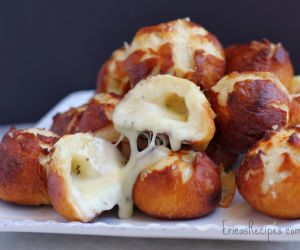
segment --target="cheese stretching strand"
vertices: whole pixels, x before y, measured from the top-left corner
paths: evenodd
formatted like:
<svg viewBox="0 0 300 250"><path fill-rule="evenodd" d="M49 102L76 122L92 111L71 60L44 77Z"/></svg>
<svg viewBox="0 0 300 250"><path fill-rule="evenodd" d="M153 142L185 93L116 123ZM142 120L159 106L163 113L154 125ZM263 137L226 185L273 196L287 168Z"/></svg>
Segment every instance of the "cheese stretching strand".
<svg viewBox="0 0 300 250"><path fill-rule="evenodd" d="M121 169L120 173L121 177L121 193L120 198L118 203L119 209L119 217L124 219L128 218L132 216L133 210L132 190L138 176L146 167L150 166L160 160L167 157L169 149L164 146L155 146L156 134L153 134L151 139L149 141L147 148L140 152L138 150L137 141L139 134L138 132L129 130L127 131L123 130L123 134L129 139L131 151L130 159L129 160L125 167Z"/></svg>
<svg viewBox="0 0 300 250"><path fill-rule="evenodd" d="M213 120L214 115L204 95L195 84L190 81L166 75L157 75L159 76L149 77L136 85L124 98L117 106L113 115L113 122L116 130L129 139L131 153L129 161L125 167L121 170L121 186L122 194L119 203L119 218L129 218L132 214L133 203L132 198L132 190L139 173L149 166L167 157L170 151L164 146L156 146L155 142L158 134L166 134L169 139L171 148L174 152L180 149L182 143L191 144L198 148L204 149L213 136L215 129ZM152 137L148 144L147 148L140 152L138 151L137 140L139 135L144 133L144 131L151 131Z"/></svg>
<svg viewBox="0 0 300 250"><path fill-rule="evenodd" d="M113 114L113 122L116 130L122 134L127 133L127 131L136 131L140 133L146 131L150 131L157 134L164 134L168 136L172 150L177 151L181 148L181 144L187 144L198 150L205 150L208 144L211 140L215 132L214 118L215 116L205 96L195 84L187 80L167 75L158 75L149 77L139 82L134 89L130 90L117 106Z"/></svg>
<svg viewBox="0 0 300 250"><path fill-rule="evenodd" d="M147 168L170 157L172 152L167 148L168 142L173 152L180 150L183 143L199 149L205 149L215 132L214 121L214 114L204 95L196 85L190 81L166 75L150 77L137 84L124 98L117 106L112 116L112 120L115 128L122 136L128 139L130 146L130 157L128 163L120 153L117 145L97 137L91 133L79 133L63 136L59 138L50 132L44 136L40 135L42 131L32 130L21 132L20 136L28 141L36 141L38 147L37 157L45 167L46 185L42 188L47 189L51 203L57 212L69 220L87 222L91 221L104 211L109 210L118 205L120 218L129 218L133 212L133 188L140 173ZM219 200L220 182L215 166L199 153L195 160L189 163L189 173L198 173L195 178L191 174L189 180L182 184L190 183L192 188L196 182L198 187L194 193L201 194L196 197L201 202L201 207L185 215L189 218L203 215L211 211L215 206L205 206L207 199L217 205ZM142 151L139 144L139 136L146 137L148 143ZM46 145L47 154L43 155ZM199 176L203 176L202 181L198 180ZM37 200L37 204L43 203ZM12 131L18 136L19 133ZM5 148L2 153L6 153ZM200 188L198 183L202 183ZM202 192L206 192L204 197Z"/></svg>

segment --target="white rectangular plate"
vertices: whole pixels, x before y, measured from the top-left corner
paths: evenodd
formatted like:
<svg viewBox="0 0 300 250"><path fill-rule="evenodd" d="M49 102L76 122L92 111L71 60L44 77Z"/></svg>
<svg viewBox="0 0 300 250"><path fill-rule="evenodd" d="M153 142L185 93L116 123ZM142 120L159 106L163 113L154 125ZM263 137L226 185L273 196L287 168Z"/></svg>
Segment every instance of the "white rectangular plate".
<svg viewBox="0 0 300 250"><path fill-rule="evenodd" d="M36 207L28 207L13 205L2 202L0 202L0 231L52 233L79 234L117 236L142 237L177 238L218 239L245 240L300 241L300 220L280 220L265 216L256 212L247 205L237 193L230 209L217 208L215 212L205 217L193 220L173 221L158 220L145 216L136 210L132 218L125 220L118 219L116 211L111 211L102 215L92 223L67 222L50 207L46 206ZM49 128L52 121L52 117L58 112L62 112L71 107L76 107L86 102L92 95L93 91L79 91L68 96L52 109L36 126L42 128Z"/></svg>

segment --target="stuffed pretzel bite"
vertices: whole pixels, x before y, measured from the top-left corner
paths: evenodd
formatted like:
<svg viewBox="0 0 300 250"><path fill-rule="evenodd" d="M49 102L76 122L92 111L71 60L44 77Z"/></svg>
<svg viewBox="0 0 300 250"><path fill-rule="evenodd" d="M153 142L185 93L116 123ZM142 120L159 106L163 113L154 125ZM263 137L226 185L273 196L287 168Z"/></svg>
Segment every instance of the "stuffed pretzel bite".
<svg viewBox="0 0 300 250"><path fill-rule="evenodd" d="M227 74L235 71L240 72L254 71L259 72L270 72L276 75L289 91L292 91L293 66L290 59L289 54L286 50L280 43L276 44L272 43L266 39L259 41L252 41L249 43L229 46L225 51L227 64Z"/></svg>
<svg viewBox="0 0 300 250"><path fill-rule="evenodd" d="M222 46L214 35L210 33L201 26L192 22L188 19L180 19L170 22L162 23L158 25L141 28L135 35L130 45L126 43L123 48L116 50L104 65L100 69L97 79L97 92L111 92L123 95L130 89L134 87L136 83L150 75L164 74L168 74L187 79L197 84L203 89L208 89L216 83L225 73L225 56Z"/></svg>
<svg viewBox="0 0 300 250"><path fill-rule="evenodd" d="M121 183L119 173L123 159L117 148L110 143L100 138L95 137L87 133L79 133L72 135L66 135L60 138L54 145L51 160L48 164L48 190L53 206L58 213L68 220L87 222L92 220L103 211L112 209L119 202L120 188Z"/></svg>
<svg viewBox="0 0 300 250"><path fill-rule="evenodd" d="M228 151L235 153L243 153L258 140L261 138L266 130L277 128L285 127L289 124L290 102L289 94L285 88L274 74L267 72L248 72L241 73L233 72L220 80L209 92L210 102L217 116L216 121L220 134L220 142L222 146L225 146Z"/></svg>
<svg viewBox="0 0 300 250"><path fill-rule="evenodd" d="M217 167L204 153L189 151L180 151L178 152L170 152L168 156L147 168L141 172L134 186L133 193L133 199L136 206L145 213L153 217L167 219L187 219L201 217L213 211L217 206L221 196L221 183Z"/></svg>
<svg viewBox="0 0 300 250"><path fill-rule="evenodd" d="M273 217L287 219L300 218L300 141L300 128L296 128L287 130L283 129L276 131L267 132L263 139L255 144L247 153L238 173L237 180L238 190L245 200L255 209L260 212Z"/></svg>
<svg viewBox="0 0 300 250"><path fill-rule="evenodd" d="M26 129L18 130L13 128L5 134L0 145L0 199L4 201L25 205L33 205L50 204L50 201L47 190L46 165L50 158L49 156L52 146L58 138L58 136L49 131L38 129Z"/></svg>
<svg viewBox="0 0 300 250"><path fill-rule="evenodd" d="M72 108L66 112L57 114L53 119L51 130L59 135L72 134L80 132L90 132L94 135L107 140L113 143L117 141L120 135L114 128L112 121L112 114L116 105L120 102L120 97L114 94L100 93L102 94L96 94L87 104L82 106L78 108Z"/></svg>
<svg viewBox="0 0 300 250"><path fill-rule="evenodd" d="M126 136L127 131L135 131L139 133L145 132L151 132L155 134L162 134L167 136L172 150L177 151L180 149L182 144L187 144L198 150L204 150L212 138L215 132L214 117L215 116L205 96L195 84L187 80L168 75L159 75L155 76L151 76L141 81L131 90L127 94L120 102L117 106L113 115L113 122L117 131Z"/></svg>

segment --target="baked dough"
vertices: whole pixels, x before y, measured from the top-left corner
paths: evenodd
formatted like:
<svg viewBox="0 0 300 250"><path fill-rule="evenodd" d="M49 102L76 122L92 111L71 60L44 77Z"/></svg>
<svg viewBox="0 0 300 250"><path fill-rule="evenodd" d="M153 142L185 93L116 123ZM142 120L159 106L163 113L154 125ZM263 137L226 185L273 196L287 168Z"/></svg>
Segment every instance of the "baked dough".
<svg viewBox="0 0 300 250"><path fill-rule="evenodd" d="M300 176L300 128L296 128L287 130L283 129L277 131L269 131L262 140L256 143L256 145L249 150L239 170L237 181L238 190L245 200L255 209L267 215L279 218L287 219L300 218L300 184L299 180Z"/></svg>
<svg viewBox="0 0 300 250"><path fill-rule="evenodd" d="M220 135L219 139L222 146L234 153L243 153L251 146L262 137L266 130L279 128L288 126L290 117L290 100L289 93L274 74L267 72L248 72L240 73L234 72L222 78L209 92L210 102L217 116L216 122Z"/></svg>
<svg viewBox="0 0 300 250"><path fill-rule="evenodd" d="M49 193L53 206L57 212L67 219L74 221L74 220L86 222L90 221L104 211L112 209L119 202L121 184L119 171L122 167L122 157L117 148L110 143L100 138L98 138L86 133L78 133L73 135L66 135L60 138L54 146L51 160L48 164L48 187Z"/></svg>
<svg viewBox="0 0 300 250"><path fill-rule="evenodd" d="M293 92L293 85L292 81L293 77L293 66L288 53L281 43L275 44L266 39L264 39L260 41L252 41L249 43L229 46L225 51L227 64L227 74L235 71L242 72L253 71L270 72L276 75L289 91Z"/></svg>
<svg viewBox="0 0 300 250"><path fill-rule="evenodd" d="M189 79L204 89L208 89L216 83L225 73L225 57L223 49L216 37L201 26L192 22L188 19L178 19L178 20L142 28L135 34L131 44L126 44L123 48L116 50L103 66L100 69L97 80L97 92L112 92L123 95L137 83L149 75L168 74L183 78Z"/></svg>
<svg viewBox="0 0 300 250"><path fill-rule="evenodd" d="M28 129L18 130L13 128L5 134L0 145L0 199L9 202L25 205L32 205L51 204L47 190L46 164L50 159L50 154L51 148L58 138L58 136L51 132L40 129Z"/></svg>
<svg viewBox="0 0 300 250"><path fill-rule="evenodd" d="M181 144L185 144L192 145L194 149L200 150L204 150L212 138L215 131L214 118L214 114L205 96L199 88L193 83L187 80L168 75L159 75L155 76L151 76L143 80L130 91L126 95L117 106L113 115L113 121L115 129L126 136L126 131L131 130L141 133L145 131L151 132L157 134L164 134L169 138L171 149L176 152L181 148Z"/></svg>
<svg viewBox="0 0 300 250"><path fill-rule="evenodd" d="M120 135L114 128L112 121L112 114L116 105L120 102L120 97L114 94L100 93L102 94L96 94L88 103L77 108L72 108L65 112L57 114L53 119L53 123L50 130L60 135L71 134L82 132L90 132L94 135L101 138L105 139L110 142L115 143L119 139Z"/></svg>
<svg viewBox="0 0 300 250"><path fill-rule="evenodd" d="M220 201L221 193L221 182L218 171L218 167L203 153L190 151L180 151L178 152L170 152L168 156L147 168L141 172L135 184L133 192L133 197L135 205L143 212L153 217L167 219L188 219L200 217L206 215L214 210Z"/></svg>

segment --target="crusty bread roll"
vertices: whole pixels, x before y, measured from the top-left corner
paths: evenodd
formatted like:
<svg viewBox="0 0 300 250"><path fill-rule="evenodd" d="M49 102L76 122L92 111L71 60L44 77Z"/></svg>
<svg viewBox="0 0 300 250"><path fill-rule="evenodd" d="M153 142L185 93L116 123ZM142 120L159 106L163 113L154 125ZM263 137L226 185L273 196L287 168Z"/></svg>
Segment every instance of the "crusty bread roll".
<svg viewBox="0 0 300 250"><path fill-rule="evenodd" d="M66 112L57 114L53 119L51 130L59 135L72 134L80 132L90 132L94 135L107 140L114 143L119 139L120 135L114 128L112 121L112 114L116 106L120 100L120 97L114 94L100 93L102 94L96 94L87 104L82 106L78 108L72 108Z"/></svg>
<svg viewBox="0 0 300 250"><path fill-rule="evenodd" d="M50 159L49 156L51 148L58 138L54 133L45 130L37 129L26 129L22 130L11 129L4 136L0 145L0 199L9 202L25 205L33 205L50 204L50 201L47 190L46 165L47 161Z"/></svg>
<svg viewBox="0 0 300 250"><path fill-rule="evenodd" d="M255 71L270 72L278 76L280 80L286 87L291 92L293 88L292 80L293 76L293 67L288 53L284 47L280 43L276 44L272 43L264 38L263 40L259 41L252 41L249 43L237 45L233 45L229 47L225 50L227 64L227 74L236 71L240 72Z"/></svg>
<svg viewBox="0 0 300 250"><path fill-rule="evenodd" d="M145 131L151 132L155 134L165 134L169 139L172 150L176 151L180 149L182 144L187 144L198 150L204 150L212 138L215 131L214 118L214 114L205 96L195 84L187 80L168 75L159 75L155 76L151 76L141 81L131 90L124 97L117 106L113 115L113 122L116 130L126 135L126 131L131 130L141 133Z"/></svg>
<svg viewBox="0 0 300 250"><path fill-rule="evenodd" d="M201 26L192 22L188 19L181 19L153 26L141 28L134 37L131 44L127 44L122 48L115 51L107 62L102 66L97 79L97 92L112 92L123 95L138 82L150 75L165 74L170 74L179 77L188 79L205 89L207 89L214 85L225 73L225 58L223 49L216 37Z"/></svg>
<svg viewBox="0 0 300 250"><path fill-rule="evenodd" d="M78 133L73 135L66 135L62 137L55 143L51 159L48 163L48 189L52 204L57 212L67 219L71 220L87 222L92 220L99 214L114 207L118 203L121 184L119 170L122 166L122 157L117 149L110 143L100 138L95 137L87 133Z"/></svg>
<svg viewBox="0 0 300 250"><path fill-rule="evenodd" d="M239 170L237 181L238 190L245 200L255 209L267 215L279 218L289 219L296 218L300 218L300 157L300 128L275 131L268 132L265 137L249 150Z"/></svg>
<svg viewBox="0 0 300 250"><path fill-rule="evenodd" d="M228 150L234 153L243 153L252 145L261 138L266 130L276 128L285 127L289 124L290 103L289 94L278 78L274 74L267 72L247 72L241 73L233 72L220 80L209 92L210 102L217 116L216 121L217 126L221 135L220 143Z"/></svg>
<svg viewBox="0 0 300 250"><path fill-rule="evenodd" d="M213 211L220 201L221 193L221 183L217 167L204 153L188 151L181 151L177 152L170 152L168 156L160 161L151 166L148 166L145 170L141 172L135 184L133 192L133 197L135 205L143 212L153 217L167 219L187 219L201 217Z"/></svg>

